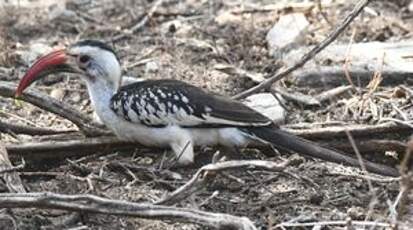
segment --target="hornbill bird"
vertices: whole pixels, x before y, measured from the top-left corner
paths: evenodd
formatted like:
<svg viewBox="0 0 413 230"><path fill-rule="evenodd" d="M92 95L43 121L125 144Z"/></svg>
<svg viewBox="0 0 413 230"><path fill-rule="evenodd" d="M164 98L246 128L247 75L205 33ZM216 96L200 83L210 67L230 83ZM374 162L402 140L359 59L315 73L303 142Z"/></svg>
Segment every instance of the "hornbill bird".
<svg viewBox="0 0 413 230"><path fill-rule="evenodd" d="M181 81L164 79L158 80L147 80L130 84L125 86L121 86L121 68L119 60L113 49L105 43L95 40L82 40L64 49L54 51L38 59L30 68L20 82L16 91L16 96L21 95L26 88L37 79L56 72L78 73L86 83L92 105L102 122L122 140L138 142L144 145L160 147L170 147L177 156L180 164L191 164L194 160L194 146L220 145L232 148L247 146L250 142L262 142L280 148L307 156L331 161L332 155L335 162L357 167L361 164L358 160L342 153L321 147L314 143L300 138L281 130L267 117L239 102L220 96L210 94L194 86ZM366 161L364 165L368 171L384 175L395 176L400 175L395 168Z"/></svg>

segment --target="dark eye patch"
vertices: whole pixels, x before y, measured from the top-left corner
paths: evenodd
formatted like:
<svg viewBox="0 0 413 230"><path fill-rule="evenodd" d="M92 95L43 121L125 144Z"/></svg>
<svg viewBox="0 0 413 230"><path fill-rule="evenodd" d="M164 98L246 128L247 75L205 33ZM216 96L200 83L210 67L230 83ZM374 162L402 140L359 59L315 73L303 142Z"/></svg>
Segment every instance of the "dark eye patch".
<svg viewBox="0 0 413 230"><path fill-rule="evenodd" d="M90 59L91 58L87 55L81 55L79 58L79 62L84 64L88 62Z"/></svg>

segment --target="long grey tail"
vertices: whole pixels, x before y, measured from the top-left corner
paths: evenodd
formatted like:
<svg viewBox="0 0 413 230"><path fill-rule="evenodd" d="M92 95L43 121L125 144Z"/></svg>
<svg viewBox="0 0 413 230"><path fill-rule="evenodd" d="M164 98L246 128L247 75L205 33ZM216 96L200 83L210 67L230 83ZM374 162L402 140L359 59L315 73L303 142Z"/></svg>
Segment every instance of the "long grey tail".
<svg viewBox="0 0 413 230"><path fill-rule="evenodd" d="M243 131L247 132L251 135L253 135L265 141L270 143L276 147L281 148L288 151L292 151L302 155L321 159L327 161L342 164L349 166L360 167L360 163L358 159L352 157L336 151L321 147L316 144L276 128L264 127L258 127L254 128L243 129ZM369 172L375 173L387 176L392 176L396 177L400 175L397 169L388 166L375 163L364 160L364 164L366 168Z"/></svg>

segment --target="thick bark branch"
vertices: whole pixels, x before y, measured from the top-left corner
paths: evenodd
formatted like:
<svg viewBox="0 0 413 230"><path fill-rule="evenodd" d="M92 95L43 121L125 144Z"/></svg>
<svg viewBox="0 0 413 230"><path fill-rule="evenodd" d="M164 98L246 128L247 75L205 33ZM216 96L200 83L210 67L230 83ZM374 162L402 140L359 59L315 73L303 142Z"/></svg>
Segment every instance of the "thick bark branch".
<svg viewBox="0 0 413 230"><path fill-rule="evenodd" d="M122 141L115 137L97 137L93 138L86 138L71 140L46 141L42 142L28 142L19 144L15 144L7 145L6 147L10 155L15 157L17 156L22 157L26 159L57 158L65 158L73 156L78 156L94 154L99 151L111 150L118 149L123 149L146 148L141 145L137 143L133 143Z"/></svg>
<svg viewBox="0 0 413 230"><path fill-rule="evenodd" d="M57 130L48 128L44 128L28 126L13 124L0 120L0 132L16 134L23 134L35 136L38 135L50 135L66 133L73 133L77 131L75 130Z"/></svg>
<svg viewBox="0 0 413 230"><path fill-rule="evenodd" d="M256 228L248 218L244 217L238 217L222 213L214 213L196 210L148 204L142 204L119 200L113 200L91 195L66 195L51 193L20 193L16 194L8 193L0 194L0 208L30 208L53 209L98 213L102 214L119 215L143 218L176 221L197 224L217 229L228 229L255 230Z"/></svg>
<svg viewBox="0 0 413 230"><path fill-rule="evenodd" d="M95 124L87 117L82 114L76 110L67 105L62 103L55 99L45 94L33 89L29 89L25 91L20 99L24 101L28 102L42 109L60 116L72 122L87 136L97 136L106 135L110 133L108 130L99 127L99 125ZM17 85L9 82L4 81L0 81L0 96L14 98L15 92Z"/></svg>
<svg viewBox="0 0 413 230"><path fill-rule="evenodd" d="M354 138L365 137L376 138L385 136L390 134L394 136L395 132L396 133L401 136L409 137L412 131L413 131L411 127L397 124L393 122L387 122L382 124L374 125L352 125L334 126L319 128L294 129L292 125L291 128L284 128L284 130L301 137L308 139L315 140L319 140L323 139L330 140L334 138L346 138L346 130L350 132Z"/></svg>

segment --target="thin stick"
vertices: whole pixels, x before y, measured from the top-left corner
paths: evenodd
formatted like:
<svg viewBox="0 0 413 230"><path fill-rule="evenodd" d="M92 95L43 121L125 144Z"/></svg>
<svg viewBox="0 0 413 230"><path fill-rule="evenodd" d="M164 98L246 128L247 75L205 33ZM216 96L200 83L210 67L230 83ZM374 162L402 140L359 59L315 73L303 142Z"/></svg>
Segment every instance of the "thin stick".
<svg viewBox="0 0 413 230"><path fill-rule="evenodd" d="M0 208L30 208L55 209L73 211L127 216L152 219L156 219L192 223L202 225L217 229L231 229L256 230L256 228L248 218L233 216L228 214L207 212L192 209L171 207L156 205L135 203L121 200L114 200L91 195L67 195L52 193L20 193L16 194L8 193L0 194Z"/></svg>
<svg viewBox="0 0 413 230"><path fill-rule="evenodd" d="M369 189L369 191L372 197L370 202L369 205L369 209L366 215L365 220L366 221L370 218L373 211L374 207L378 201L377 194L370 179L371 176L370 175L368 171L358 148L357 147L355 142L351 134L347 129L346 132L346 133L349 140L353 148L353 150L356 154L358 160L360 164L360 166L364 174L365 174L369 177L366 178Z"/></svg>
<svg viewBox="0 0 413 230"><path fill-rule="evenodd" d="M341 173L329 173L325 175L332 176L339 176L350 177L360 179L373 181L379 183L388 183L399 182L401 179L401 177L389 178L381 178L374 176L361 175L357 174Z"/></svg>
<svg viewBox="0 0 413 230"><path fill-rule="evenodd" d="M255 160L251 160L239 161L236 160L232 161L219 162L206 165L199 169L189 181L168 195L155 202L155 204L159 204L168 205L176 203L184 199L205 186L206 182L210 179L211 175L215 175L217 172L234 169L245 168L255 168L278 172L282 171L287 167L290 162L288 161L280 163L270 162L272 161Z"/></svg>
<svg viewBox="0 0 413 230"><path fill-rule="evenodd" d="M241 99L246 97L263 89L268 88L273 84L278 81L292 73L294 71L302 67L303 66L316 55L324 49L336 39L348 26L360 13L364 8L372 0L360 0L353 9L346 17L336 29L329 34L326 38L307 53L303 55L297 63L290 67L282 71L268 79L257 85L234 96L233 99Z"/></svg>
<svg viewBox="0 0 413 230"><path fill-rule="evenodd" d="M369 189L373 196L375 194L373 185L370 179L371 177L369 173L366 168L364 161L358 148L357 147L353 137L352 137L351 133L347 130L346 129L346 133L351 145L352 146L355 153L360 164L360 167L364 173L369 177L365 178L367 179Z"/></svg>
<svg viewBox="0 0 413 230"><path fill-rule="evenodd" d="M345 74L345 76L347 80L355 92L356 90L357 92L357 88L353 82L349 71L349 66L351 63L351 59L350 52L351 54L351 49L354 39L357 30L355 28L352 33L351 38L350 36L350 41L347 48L346 53L345 61L343 65L343 69Z"/></svg>
<svg viewBox="0 0 413 230"><path fill-rule="evenodd" d="M298 223L281 223L274 228L291 227L300 227L319 226L334 226L341 225L345 226L347 223L347 221L326 221L322 222L318 222ZM353 226L354 225L366 226L377 227L385 227L383 228L391 227L391 225L387 223L383 223L371 221L352 221Z"/></svg>
<svg viewBox="0 0 413 230"><path fill-rule="evenodd" d="M163 0L160 0L156 1L146 15L137 23L132 27L130 29L131 34L132 34L143 28L143 26L145 26L149 20L153 15L157 9L163 2ZM123 33L112 38L111 41L112 42L116 42L128 36L130 34Z"/></svg>

